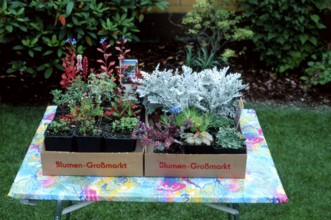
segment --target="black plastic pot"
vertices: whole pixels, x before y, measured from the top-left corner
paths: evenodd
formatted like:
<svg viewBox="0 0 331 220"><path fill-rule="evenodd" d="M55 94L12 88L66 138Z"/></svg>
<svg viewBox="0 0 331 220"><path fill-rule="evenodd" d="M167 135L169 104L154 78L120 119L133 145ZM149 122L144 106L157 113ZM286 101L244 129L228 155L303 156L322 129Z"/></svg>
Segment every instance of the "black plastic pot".
<svg viewBox="0 0 331 220"><path fill-rule="evenodd" d="M245 144L242 148L238 149L226 148L222 148L214 146L214 148L213 149L215 154L246 154L246 147Z"/></svg>
<svg viewBox="0 0 331 220"><path fill-rule="evenodd" d="M102 136L75 136L76 142L76 151L79 152L102 152Z"/></svg>
<svg viewBox="0 0 331 220"><path fill-rule="evenodd" d="M73 151L73 135L69 136L50 136L46 134L45 137L45 147L46 151L66 151L70 152Z"/></svg>
<svg viewBox="0 0 331 220"><path fill-rule="evenodd" d="M185 154L213 154L214 152L213 147L208 145L190 145L184 144L183 146Z"/></svg>
<svg viewBox="0 0 331 220"><path fill-rule="evenodd" d="M129 133L128 137L117 137L116 135L112 135L112 133L106 133L102 136L104 137L104 151L107 152L132 152L135 150L136 146L136 139L131 139L130 136L131 136Z"/></svg>

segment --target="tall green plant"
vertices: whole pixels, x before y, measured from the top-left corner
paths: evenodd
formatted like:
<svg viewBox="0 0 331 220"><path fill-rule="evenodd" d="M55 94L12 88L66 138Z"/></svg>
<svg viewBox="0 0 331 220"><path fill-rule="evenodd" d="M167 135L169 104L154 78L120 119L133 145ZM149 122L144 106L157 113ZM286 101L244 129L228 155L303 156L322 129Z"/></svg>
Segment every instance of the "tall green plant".
<svg viewBox="0 0 331 220"><path fill-rule="evenodd" d="M253 32L249 29L239 27L242 21L242 17L235 13L224 9L220 9L217 5L217 1L213 0L197 0L193 7L193 10L187 13L181 22L187 30L187 34L192 37L197 42L197 46L194 51L193 48L187 48L186 53L186 61L190 61L185 64L197 70L201 70L206 68L210 68L214 66L219 66L221 61L227 61L230 57L237 54L233 51L229 53L230 48L227 48L228 53L224 53L227 43L249 39L253 36Z"/></svg>
<svg viewBox="0 0 331 220"><path fill-rule="evenodd" d="M245 8L245 17L251 22L250 27L255 32L253 39L256 51L260 53L260 59L273 69L280 73L297 68L318 46L319 31L325 27L320 18L320 14L330 5L330 0L324 0L319 1L311 0L303 0L299 1L295 0L247 0L242 3Z"/></svg>
<svg viewBox="0 0 331 220"><path fill-rule="evenodd" d="M84 0L56 0L52 1L36 0L29 1L25 0L12 1L6 0L1 0L0 13L0 43L6 43L7 50L3 53L14 59L7 61L9 66L4 65L0 68L7 69L7 73L26 72L35 75L43 72L46 78L50 77L52 73L62 69L61 62L62 55L65 54L64 45L67 39L76 39L83 49L88 47L95 46L99 43L99 38L106 36L112 44L117 41L118 36L124 36L129 40L138 39L134 34L140 31L135 24L136 21L142 21L144 17L142 13L150 11L154 6L163 9L167 7L168 2L164 0L122 1L122 0L99 1L95 0L88 1Z"/></svg>

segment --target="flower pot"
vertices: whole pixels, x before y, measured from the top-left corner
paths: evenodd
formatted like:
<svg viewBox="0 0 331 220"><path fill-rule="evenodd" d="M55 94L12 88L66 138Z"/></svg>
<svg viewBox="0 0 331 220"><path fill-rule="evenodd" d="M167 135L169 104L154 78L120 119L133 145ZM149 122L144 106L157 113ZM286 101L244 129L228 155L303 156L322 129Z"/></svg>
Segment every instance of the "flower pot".
<svg viewBox="0 0 331 220"><path fill-rule="evenodd" d="M81 136L77 135L75 136L76 144L76 151L79 152L102 152L102 136Z"/></svg>
<svg viewBox="0 0 331 220"><path fill-rule="evenodd" d="M159 147L153 147L153 152L155 153L159 153L176 154L184 154L184 150L183 146L175 143L174 143L167 149L161 150L157 148Z"/></svg>
<svg viewBox="0 0 331 220"><path fill-rule="evenodd" d="M73 135L69 136L57 136L45 135L45 147L46 151L66 151L70 152L73 151Z"/></svg>
<svg viewBox="0 0 331 220"><path fill-rule="evenodd" d="M131 152L135 150L136 146L136 139L131 139L131 134L127 134L121 135L114 133L106 133L103 135L104 139L104 151L107 152Z"/></svg>
<svg viewBox="0 0 331 220"><path fill-rule="evenodd" d="M75 129L73 127L71 130L67 131L63 131L59 133L53 133L49 131L49 129L48 127L44 135L44 139L45 149L48 151L67 151L69 152L74 151L74 133Z"/></svg>
<svg viewBox="0 0 331 220"><path fill-rule="evenodd" d="M244 147L238 149L226 148L218 147L214 146L213 148L214 152L214 154L246 154L246 145L242 146Z"/></svg>
<svg viewBox="0 0 331 220"><path fill-rule="evenodd" d="M213 147L208 145L190 145L184 144L183 146L185 154L213 154L214 150L213 152Z"/></svg>

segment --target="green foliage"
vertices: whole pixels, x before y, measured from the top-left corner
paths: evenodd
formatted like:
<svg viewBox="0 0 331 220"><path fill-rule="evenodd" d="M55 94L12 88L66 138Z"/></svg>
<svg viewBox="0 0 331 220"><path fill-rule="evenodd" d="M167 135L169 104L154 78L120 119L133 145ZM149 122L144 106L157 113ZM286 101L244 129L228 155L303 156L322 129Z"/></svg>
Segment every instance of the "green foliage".
<svg viewBox="0 0 331 220"><path fill-rule="evenodd" d="M59 134L63 133L70 132L71 129L70 124L71 123L67 123L69 122L63 119L58 119L60 120L53 120L48 126L48 131L52 134Z"/></svg>
<svg viewBox="0 0 331 220"><path fill-rule="evenodd" d="M138 121L138 119L134 117L124 117L118 120L113 121L111 126L113 131L127 133L131 133L137 125Z"/></svg>
<svg viewBox="0 0 331 220"><path fill-rule="evenodd" d="M53 96L53 102L57 105L61 107L75 107L75 106L80 104L83 99L84 94L88 94L89 89L87 85L82 79L81 77L76 77L72 82L71 86L67 87L65 93L58 89L53 90L50 92Z"/></svg>
<svg viewBox="0 0 331 220"><path fill-rule="evenodd" d="M80 135L87 136L91 135L92 136L100 136L102 132L102 131L97 125L96 127L96 122L94 118L88 118L90 119L86 120L81 121L81 122L78 127L78 134Z"/></svg>
<svg viewBox="0 0 331 220"><path fill-rule="evenodd" d="M280 73L297 68L310 54L318 48L318 44L319 30L325 28L320 19L320 14L324 12L331 2L327 0L322 1L308 0L296 1L298 0L263 0L259 1L253 0L242 1L242 3L245 8L245 17L251 22L250 27L255 32L253 39L256 51L260 53L260 58L266 65Z"/></svg>
<svg viewBox="0 0 331 220"><path fill-rule="evenodd" d="M213 0L197 0L191 12L186 13L182 23L187 29L187 34L193 37L193 39L197 42L197 46L195 49L191 47L186 48L186 65L187 65L197 70L208 68L215 66L219 66L221 61L227 63L228 59L234 54L224 53L225 45L230 42L245 40L252 38L253 32L246 28L239 27L242 21L242 17L232 12L222 9L217 8L217 1ZM217 57L218 53L220 57Z"/></svg>
<svg viewBox="0 0 331 220"><path fill-rule="evenodd" d="M216 128L218 129L220 127L232 127L234 126L234 122L233 118L231 118L223 116L220 116L216 117L212 117L212 119L210 125L211 128Z"/></svg>
<svg viewBox="0 0 331 220"><path fill-rule="evenodd" d="M175 116L175 125L181 128L182 131L189 129L193 132L197 132L198 131L203 132L207 131L212 121L212 119L211 114L207 113L202 114L198 109L193 107L189 107L180 112L179 113L179 114Z"/></svg>
<svg viewBox="0 0 331 220"><path fill-rule="evenodd" d="M113 79L115 79L113 77L109 77L106 72L103 72L97 75L95 74L90 74L88 80L88 86L90 94L95 97L99 99L101 103L109 103L114 96L114 92L115 90L116 84Z"/></svg>
<svg viewBox="0 0 331 220"><path fill-rule="evenodd" d="M237 129L229 127L220 127L218 132L216 136L216 141L218 149L219 148L224 148L239 149L243 147L245 143L245 138Z"/></svg>
<svg viewBox="0 0 331 220"><path fill-rule="evenodd" d="M113 45L117 41L118 36L124 36L129 40L137 40L135 33L139 32L135 22L144 20L143 13L150 11L154 6L164 10L168 6L168 1L160 0L126 1L117 0L105 1L106 0L98 1L94 0L90 1L82 0L73 1L69 0L57 0L53 1L35 0L20 0L16 1L2 0L2 5L0 9L0 43L6 43L7 53L11 53L11 57L16 57L10 62L10 66L2 66L3 69L7 69L7 73L22 72L26 72L34 75L43 73L46 78L50 77L54 72L62 71L61 58L65 51L64 45L67 39L71 39L75 38L81 46L79 52L88 47L95 46L99 43L98 37L106 36Z"/></svg>
<svg viewBox="0 0 331 220"><path fill-rule="evenodd" d="M331 50L329 50L325 52L320 55L322 56L312 55L312 60L308 62L308 68L306 68L305 75L300 78L305 81L306 88L310 88L312 86L320 85L324 85L331 82Z"/></svg>
<svg viewBox="0 0 331 220"><path fill-rule="evenodd" d="M180 136L183 141L188 144L195 145L199 145L204 144L209 145L213 142L213 138L211 134L207 132L208 128L209 128L212 121L211 114L207 113L202 114L198 109L193 107L189 107L180 112L176 115L174 119L175 125L180 128Z"/></svg>

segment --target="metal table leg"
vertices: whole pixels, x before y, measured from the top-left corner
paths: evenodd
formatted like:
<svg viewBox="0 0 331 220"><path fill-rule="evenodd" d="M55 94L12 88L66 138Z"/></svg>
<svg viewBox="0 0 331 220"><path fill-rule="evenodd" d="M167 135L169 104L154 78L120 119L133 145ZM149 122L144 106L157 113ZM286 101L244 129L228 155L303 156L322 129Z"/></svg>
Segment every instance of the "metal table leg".
<svg viewBox="0 0 331 220"><path fill-rule="evenodd" d="M72 201L68 201L68 206L65 208L63 208L63 202L62 200L58 200L55 214L55 220L60 220L62 215L66 215L66 220L69 220L70 218L70 213L74 211L82 208L95 202L93 202L93 201L77 203L77 204L72 205Z"/></svg>
<svg viewBox="0 0 331 220"><path fill-rule="evenodd" d="M227 206L225 206L218 204L211 203L209 204L205 204L205 205L218 210L228 213L228 219L230 220L234 217L235 220L239 220L240 218L239 208L239 204L227 204Z"/></svg>
<svg viewBox="0 0 331 220"><path fill-rule="evenodd" d="M53 219L58 220L62 219L61 218L62 212L62 206L63 206L62 202L63 204L62 200L58 200L57 203L56 211L55 214L55 218Z"/></svg>

